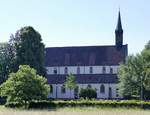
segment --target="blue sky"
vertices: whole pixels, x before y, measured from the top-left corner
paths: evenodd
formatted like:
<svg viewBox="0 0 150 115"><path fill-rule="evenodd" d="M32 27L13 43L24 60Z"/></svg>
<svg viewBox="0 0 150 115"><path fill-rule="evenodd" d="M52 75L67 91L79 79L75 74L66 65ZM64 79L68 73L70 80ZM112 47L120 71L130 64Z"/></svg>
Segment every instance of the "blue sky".
<svg viewBox="0 0 150 115"><path fill-rule="evenodd" d="M4 42L9 40L11 34L13 34L22 27L27 26L33 26L42 36L43 41L46 47L63 46L71 46L102 45L111 45L115 43L115 38L114 33L117 22L118 14L118 10L120 6L122 20L122 24L124 31L124 44L128 44L129 49L129 54L135 54L139 52L143 49L145 44L150 40L150 0L0 0L0 42Z"/></svg>

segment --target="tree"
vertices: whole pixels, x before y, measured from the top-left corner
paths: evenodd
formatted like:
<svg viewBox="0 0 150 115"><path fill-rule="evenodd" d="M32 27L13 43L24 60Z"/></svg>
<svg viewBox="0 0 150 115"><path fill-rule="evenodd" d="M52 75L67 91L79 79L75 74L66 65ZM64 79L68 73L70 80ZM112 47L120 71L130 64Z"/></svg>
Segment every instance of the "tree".
<svg viewBox="0 0 150 115"><path fill-rule="evenodd" d="M134 56L133 55L129 56L128 57L125 63L120 65L119 70L119 82L118 86L119 88L119 92L125 97L134 97L143 99L149 99L150 97L150 40L147 45L146 45L144 49L141 53Z"/></svg>
<svg viewBox="0 0 150 115"><path fill-rule="evenodd" d="M83 88L80 90L79 97L86 99L86 98L90 99L94 98L98 98L97 97L96 89L90 88L92 87L88 87L84 89Z"/></svg>
<svg viewBox="0 0 150 115"><path fill-rule="evenodd" d="M120 65L119 72L119 81L120 81L118 86L119 88L119 92L125 97L131 98L132 97L136 98L140 96L140 74L139 76L136 72L138 71L139 74L141 72L138 70L134 70L139 68L136 66L140 64L135 63L139 61L136 61L136 57L134 56L129 56L125 63Z"/></svg>
<svg viewBox="0 0 150 115"><path fill-rule="evenodd" d="M75 79L75 76L71 74L68 76L67 77L65 83L64 83L66 88L70 89L70 99L71 97L71 90L75 89L77 86Z"/></svg>
<svg viewBox="0 0 150 115"><path fill-rule="evenodd" d="M0 43L0 84L4 82L6 79L7 81L8 75L9 73L13 71L14 57L14 53L12 52L12 48L10 44L6 43Z"/></svg>
<svg viewBox="0 0 150 115"><path fill-rule="evenodd" d="M47 96L49 92L50 89L48 84L46 78L43 77L36 74L36 70L27 65L21 65L20 67L19 65L19 70L15 73L13 73L9 74L9 77L7 81L3 83L0 87L0 95L4 97L7 97L7 103L19 103L21 105L25 105L25 106L30 103L30 102L34 100L38 100L47 98Z"/></svg>
<svg viewBox="0 0 150 115"><path fill-rule="evenodd" d="M19 65L29 65L35 69L36 69L38 74L41 75L45 76L46 72L46 70L44 66L44 44L42 42L41 36L33 27L29 26L25 27L24 27L17 31L15 35L11 35L10 43L14 48L14 49L16 56L16 70L18 69Z"/></svg>

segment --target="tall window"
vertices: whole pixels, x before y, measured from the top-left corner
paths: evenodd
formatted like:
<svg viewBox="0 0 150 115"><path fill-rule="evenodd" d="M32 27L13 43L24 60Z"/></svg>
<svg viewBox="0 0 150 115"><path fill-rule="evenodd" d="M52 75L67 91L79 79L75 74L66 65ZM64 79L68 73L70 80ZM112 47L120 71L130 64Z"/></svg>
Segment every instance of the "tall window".
<svg viewBox="0 0 150 115"><path fill-rule="evenodd" d="M117 68L117 73L119 73L119 68Z"/></svg>
<svg viewBox="0 0 150 115"><path fill-rule="evenodd" d="M103 72L104 75L106 72L106 68L104 66L102 70Z"/></svg>
<svg viewBox="0 0 150 115"><path fill-rule="evenodd" d="M105 86L102 84L100 87L100 93L105 93Z"/></svg>
<svg viewBox="0 0 150 115"><path fill-rule="evenodd" d="M77 86L74 90L74 95L75 99L77 99L79 95L79 87Z"/></svg>
<svg viewBox="0 0 150 115"><path fill-rule="evenodd" d="M77 74L80 74L80 67L77 67Z"/></svg>
<svg viewBox="0 0 150 115"><path fill-rule="evenodd" d="M110 68L110 74L113 74L113 68Z"/></svg>
<svg viewBox="0 0 150 115"><path fill-rule="evenodd" d="M66 74L68 74L68 69L69 68L65 67L64 72Z"/></svg>
<svg viewBox="0 0 150 115"><path fill-rule="evenodd" d="M61 93L65 93L66 91L65 86L63 84L61 87Z"/></svg>
<svg viewBox="0 0 150 115"><path fill-rule="evenodd" d="M120 89L116 88L116 97L118 97L119 96L118 91Z"/></svg>
<svg viewBox="0 0 150 115"><path fill-rule="evenodd" d="M57 74L57 68L54 68L53 73L56 74Z"/></svg>
<svg viewBox="0 0 150 115"><path fill-rule="evenodd" d="M54 86L50 85L50 93L53 93L53 87Z"/></svg>
<svg viewBox="0 0 150 115"><path fill-rule="evenodd" d="M89 69L90 74L94 73L93 72L93 68L91 66Z"/></svg>

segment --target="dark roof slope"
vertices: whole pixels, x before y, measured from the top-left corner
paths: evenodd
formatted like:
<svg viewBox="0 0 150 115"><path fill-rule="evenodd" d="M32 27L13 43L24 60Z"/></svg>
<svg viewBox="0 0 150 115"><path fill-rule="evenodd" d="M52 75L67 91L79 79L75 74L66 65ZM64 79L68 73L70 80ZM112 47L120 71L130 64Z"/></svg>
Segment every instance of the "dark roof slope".
<svg viewBox="0 0 150 115"><path fill-rule="evenodd" d="M127 45L123 45L121 49L118 50L115 45L109 46L88 46L64 47L50 47L45 49L45 65L46 67L51 66L61 66L84 65L117 65L121 62L125 60L125 58L127 55Z"/></svg>
<svg viewBox="0 0 150 115"><path fill-rule="evenodd" d="M115 74L91 74L93 75L87 74L83 74L81 75L75 75L76 79L76 82L80 84L96 83L117 83L118 81L117 75ZM67 75L47 75L47 79L49 84L63 84L65 82L66 76Z"/></svg>

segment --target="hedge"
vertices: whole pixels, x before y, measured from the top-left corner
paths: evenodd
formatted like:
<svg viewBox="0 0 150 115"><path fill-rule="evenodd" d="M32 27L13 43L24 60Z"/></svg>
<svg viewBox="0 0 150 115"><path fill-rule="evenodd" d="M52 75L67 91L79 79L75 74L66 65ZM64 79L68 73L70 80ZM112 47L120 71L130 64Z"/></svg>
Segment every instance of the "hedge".
<svg viewBox="0 0 150 115"><path fill-rule="evenodd" d="M29 108L49 108L64 107L79 107L77 106L82 107L86 106L99 107L120 107L135 108L141 108L141 107L145 109L150 109L150 102L148 101L149 102L144 101L128 100L84 100L72 101L74 100L68 101L63 101L59 100L61 101L35 101L30 103Z"/></svg>

